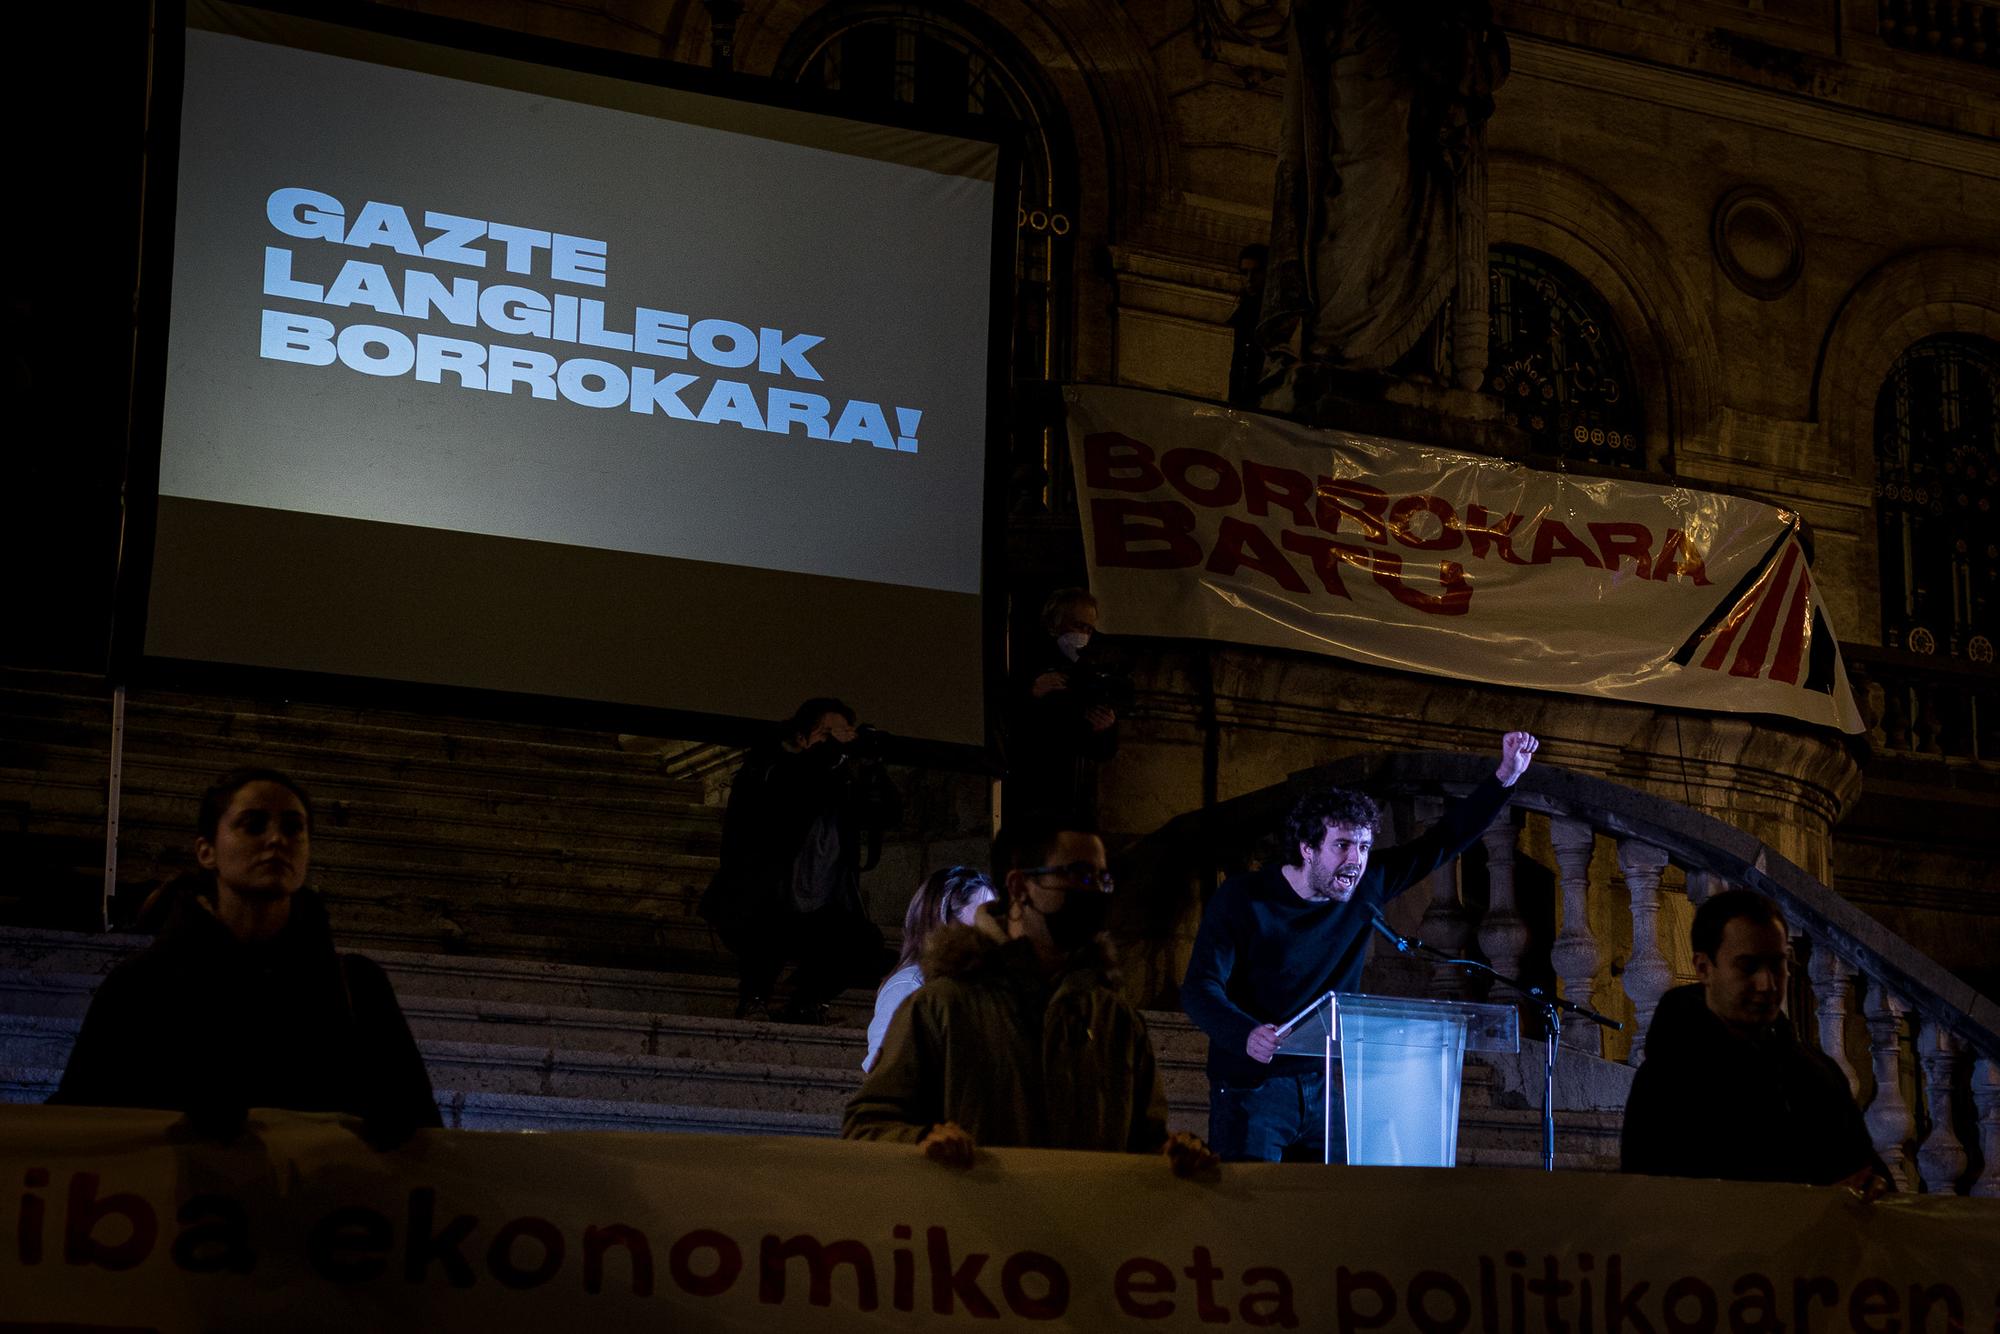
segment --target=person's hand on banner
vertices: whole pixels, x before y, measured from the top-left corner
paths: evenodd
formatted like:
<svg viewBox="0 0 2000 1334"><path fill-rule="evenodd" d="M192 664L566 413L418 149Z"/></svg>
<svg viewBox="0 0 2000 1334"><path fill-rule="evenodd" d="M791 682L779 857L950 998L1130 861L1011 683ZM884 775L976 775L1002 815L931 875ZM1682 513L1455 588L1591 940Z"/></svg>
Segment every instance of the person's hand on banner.
<svg viewBox="0 0 2000 1334"><path fill-rule="evenodd" d="M1256 1061L1266 1064L1270 1063L1276 1053L1279 1038L1276 1026L1265 1024L1254 1028L1248 1036L1245 1046L1246 1054Z"/></svg>
<svg viewBox="0 0 2000 1334"><path fill-rule="evenodd" d="M167 1131L169 1139L181 1142L211 1142L217 1144L228 1144L241 1135L247 1124L248 1108L231 1103L210 1101L190 1108Z"/></svg>
<svg viewBox="0 0 2000 1334"><path fill-rule="evenodd" d="M976 1146L971 1134L953 1122L947 1121L935 1124L918 1143L919 1150L930 1160L955 1169L966 1169L972 1166L976 1153Z"/></svg>
<svg viewBox="0 0 2000 1334"><path fill-rule="evenodd" d="M1506 733L1503 738L1500 763L1495 772L1495 776L1503 787L1511 787L1530 766L1533 756L1539 747L1539 740L1531 733L1520 731Z"/></svg>
<svg viewBox="0 0 2000 1334"><path fill-rule="evenodd" d="M1869 1165L1834 1184L1854 1191L1864 1203L1871 1203L1883 1197L1891 1188L1891 1184Z"/></svg>
<svg viewBox="0 0 2000 1334"><path fill-rule="evenodd" d="M1220 1157L1205 1141L1189 1132L1176 1132L1168 1138L1162 1149L1175 1176L1184 1179L1215 1174L1221 1162Z"/></svg>

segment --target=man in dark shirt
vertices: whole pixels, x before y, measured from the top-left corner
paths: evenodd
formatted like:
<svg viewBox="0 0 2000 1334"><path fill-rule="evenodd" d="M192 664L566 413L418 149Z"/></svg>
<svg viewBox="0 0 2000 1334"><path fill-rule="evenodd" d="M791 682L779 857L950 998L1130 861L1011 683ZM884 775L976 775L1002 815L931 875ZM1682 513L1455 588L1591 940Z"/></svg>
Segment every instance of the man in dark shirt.
<svg viewBox="0 0 2000 1334"><path fill-rule="evenodd" d="M1876 1154L1845 1075L1829 1057L1802 1044L1781 1008L1788 989L1790 951L1785 920L1774 903L1740 888L1712 895L1696 911L1690 938L1698 982L1670 990L1660 1001L1645 1039L1644 1059L1629 1093L1622 1142L1622 1170L1641 1174L1847 1185L1874 1195L1887 1188L1887 1169Z"/></svg>
<svg viewBox="0 0 2000 1334"><path fill-rule="evenodd" d="M1344 1161L1341 1112L1333 1108L1333 1144L1323 1146L1326 1097L1323 1066L1315 1058L1275 1055L1279 1025L1326 991L1356 989L1367 955L1371 918L1381 905L1459 854L1483 833L1507 801L1507 791L1528 767L1539 741L1525 731L1506 734L1497 771L1417 839L1388 850L1370 864L1378 806L1362 794L1334 788L1302 797L1286 823L1287 864L1262 868L1227 880L1209 902L1180 993L1185 1011L1209 1037L1210 1143L1225 1161L1320 1161L1327 1146L1334 1161Z"/></svg>

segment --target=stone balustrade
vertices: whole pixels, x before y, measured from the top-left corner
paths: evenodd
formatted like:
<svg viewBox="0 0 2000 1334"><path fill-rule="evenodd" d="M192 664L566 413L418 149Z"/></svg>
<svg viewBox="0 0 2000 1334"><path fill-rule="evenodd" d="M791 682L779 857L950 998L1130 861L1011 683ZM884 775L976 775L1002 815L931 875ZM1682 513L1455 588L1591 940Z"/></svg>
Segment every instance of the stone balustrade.
<svg viewBox="0 0 2000 1334"><path fill-rule="evenodd" d="M1673 802L1557 766L1538 763L1517 786L1508 809L1484 835L1485 886L1447 866L1408 893L1424 902L1421 938L1457 954L1479 949L1498 970L1526 979L1554 979L1563 997L1625 1019L1625 1031L1612 1034L1586 1022L1563 1024L1562 1043L1588 1055L1639 1064L1652 1012L1668 988L1695 979L1687 934L1694 907L1722 888L1741 886L1775 900L1785 913L1799 967L1789 1001L1803 1041L1817 1044L1848 1077L1871 1137L1899 1189L2000 1196L2000 1008L1763 842L1722 822ZM1486 757L1431 752L1356 757L1293 776L1289 782L1175 821L1127 856L1156 868L1205 839L1226 837L1225 828L1271 824L1301 788L1326 784L1359 787L1388 798L1398 827L1383 832L1384 842L1408 839L1442 810L1437 798L1468 792L1492 763ZM1467 994L1465 979L1432 975L1426 987L1434 994ZM1526 885L1548 886L1553 895L1530 912L1522 893ZM1523 1029L1540 1026L1531 1007Z"/></svg>
<svg viewBox="0 0 2000 1334"><path fill-rule="evenodd" d="M1987 650L1984 661L1970 656L1925 656L1898 650L1862 645L1842 645L1843 657L1849 666L1855 690L1870 721L1870 742L1879 754L1989 767L2000 764L2000 673Z"/></svg>
<svg viewBox="0 0 2000 1334"><path fill-rule="evenodd" d="M1878 24L1883 41L1898 48L1921 51L2000 67L2000 5L1991 0L1880 0Z"/></svg>
<svg viewBox="0 0 2000 1334"><path fill-rule="evenodd" d="M1432 901L1424 922L1458 920L1514 972L1534 962L1520 944L1516 883L1536 846L1550 849L1559 907L1546 957L1565 997L1631 1019L1623 1037L1587 1024L1564 1025L1563 1040L1589 1053L1641 1062L1645 1030L1663 993L1693 977L1685 930L1695 905L1720 888L1741 884L1777 901L1786 914L1804 976L1792 999L1803 1041L1817 1041L1858 1092L1870 1136L1901 1191L2000 1193L2000 1010L1771 850L1710 818L1651 796L1541 765L1519 787L1510 810L1485 836L1491 933L1469 905ZM1469 766L1463 780L1442 782L1445 791L1468 791L1483 759L1421 755L1435 772L1462 760ZM1607 974L1619 976L1625 1002L1606 992ZM1668 919L1678 924L1673 942L1663 928Z"/></svg>

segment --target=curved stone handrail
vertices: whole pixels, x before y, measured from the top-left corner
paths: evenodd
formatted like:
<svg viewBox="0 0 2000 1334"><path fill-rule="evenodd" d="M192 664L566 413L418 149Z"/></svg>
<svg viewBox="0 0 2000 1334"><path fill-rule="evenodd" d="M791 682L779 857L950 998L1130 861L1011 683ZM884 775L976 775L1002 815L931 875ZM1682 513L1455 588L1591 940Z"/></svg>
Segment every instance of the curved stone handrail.
<svg viewBox="0 0 2000 1334"><path fill-rule="evenodd" d="M1591 1003L1611 958L1587 911L1599 835L1616 842L1615 873L1629 893L1632 933L1620 980L1634 1016L1630 1062L1637 1064L1653 1009L1675 978L1658 933L1661 910L1671 894L1662 874L1671 865L1683 871L1688 901L1697 905L1724 883L1749 888L1779 903L1794 934L1808 942L1809 1005L1795 1019L1865 1097L1869 1135L1900 1188L2000 1196L2000 1007L1755 836L1671 800L1540 762L1515 786L1512 806L1544 816L1562 908L1546 958L1565 995ZM1280 828L1291 805L1304 790L1330 786L1354 787L1409 803L1420 824L1443 798L1467 792L1493 770L1491 755L1413 751L1355 756L1297 773L1280 783L1175 818L1119 855L1119 874L1157 898L1155 908L1184 913L1229 858L1224 850ZM1455 952L1482 947L1505 972L1516 972L1528 933L1515 908L1513 870L1523 853L1516 828L1503 818L1483 836L1489 856L1489 906L1476 930L1453 877L1430 880L1422 933ZM1147 983L1155 989L1177 977L1184 937L1171 963L1155 954ZM1563 1043L1600 1055L1599 1033L1579 1024L1563 1030ZM1465 984L1454 969L1440 968L1424 983L1441 995ZM1960 1126L1977 1126L1962 1143Z"/></svg>

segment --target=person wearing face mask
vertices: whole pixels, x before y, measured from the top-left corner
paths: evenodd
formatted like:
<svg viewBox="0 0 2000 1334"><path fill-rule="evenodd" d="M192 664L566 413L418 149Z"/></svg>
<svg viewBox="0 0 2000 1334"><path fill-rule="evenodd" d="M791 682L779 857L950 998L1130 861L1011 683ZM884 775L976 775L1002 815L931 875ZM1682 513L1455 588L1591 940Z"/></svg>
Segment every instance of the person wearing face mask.
<svg viewBox="0 0 2000 1334"><path fill-rule="evenodd" d="M1039 825L1005 835L1005 896L976 912L972 925L940 927L924 953L925 985L895 1012L879 1060L848 1104L842 1131L846 1138L906 1142L945 1165L969 1166L979 1146L1075 1149L1164 1155L1177 1172L1190 1175L1215 1160L1196 1137L1168 1134L1164 1091L1144 1018L1115 990L1110 949L1104 932L1112 885L1099 837L1073 828Z"/></svg>
<svg viewBox="0 0 2000 1334"><path fill-rule="evenodd" d="M1458 856L1491 825L1540 744L1530 733L1512 731L1504 736L1497 770L1419 837L1373 856L1373 840L1380 813L1372 798L1340 788L1309 792L1296 803L1285 828L1288 861L1233 877L1218 888L1205 911L1180 992L1184 1010L1209 1037L1210 1140L1225 1161L1322 1161L1327 1111L1324 1067L1317 1058L1276 1054L1278 1026L1325 992L1356 990L1366 961L1373 914L1402 891ZM1332 1107L1332 1162L1344 1161L1344 1116L1337 1100Z"/></svg>
<svg viewBox="0 0 2000 1334"><path fill-rule="evenodd" d="M1745 889L1714 893L1697 909L1690 934L1697 982L1670 990L1661 998L1645 1038L1643 1061L1628 1096L1622 1139L1622 1171L1639 1174L1851 1186L1873 1196L1888 1188L1888 1171L1877 1155L1845 1075L1829 1057L1802 1044L1782 1008L1788 987L1791 952L1784 918L1775 904Z"/></svg>
<svg viewBox="0 0 2000 1334"><path fill-rule="evenodd" d="M769 999L787 962L797 962L790 1001L776 1017L785 1022L825 1024L833 998L848 986L878 978L886 950L862 903L859 876L879 859L882 834L900 816L900 799L874 749L872 730L858 726L856 712L837 698L808 698L766 741L752 748L733 780L723 822L719 867L697 909L739 961L738 1018L768 1019Z"/></svg>
<svg viewBox="0 0 2000 1334"><path fill-rule="evenodd" d="M1098 602L1086 589L1062 588L1048 596L1039 619L1043 634L1020 646L1014 670L1006 738L1007 778L1005 793L1010 819L1018 817L1090 825L1095 823L1097 770L1117 753L1119 720L1130 708L1131 687L1127 677L1097 634Z"/></svg>
<svg viewBox="0 0 2000 1334"><path fill-rule="evenodd" d="M94 995L52 1104L181 1110L211 1133L232 1134L252 1106L350 1113L378 1143L397 1143L415 1129L442 1125L425 1067L383 970L365 956L336 954L322 901L304 885L310 861L312 808L303 788L276 770L249 768L227 773L202 797L194 851L200 871L162 894L164 922L150 948L111 971Z"/></svg>

